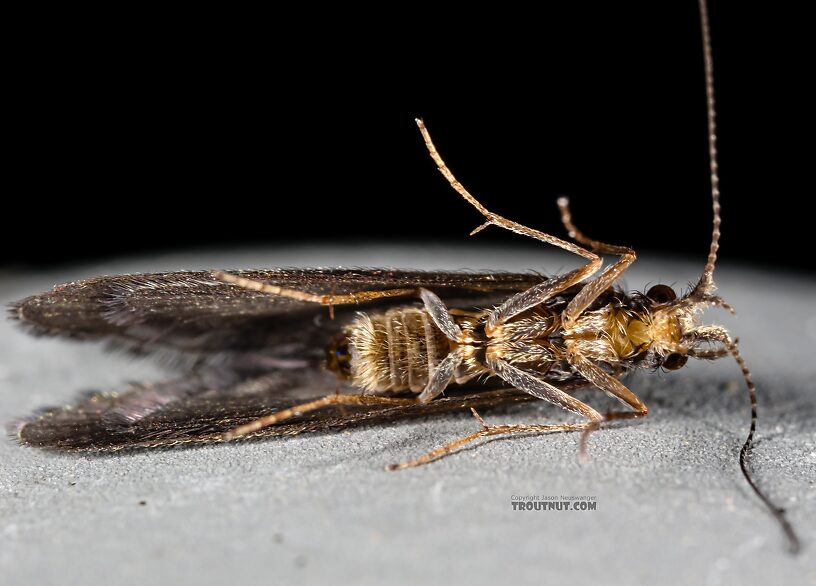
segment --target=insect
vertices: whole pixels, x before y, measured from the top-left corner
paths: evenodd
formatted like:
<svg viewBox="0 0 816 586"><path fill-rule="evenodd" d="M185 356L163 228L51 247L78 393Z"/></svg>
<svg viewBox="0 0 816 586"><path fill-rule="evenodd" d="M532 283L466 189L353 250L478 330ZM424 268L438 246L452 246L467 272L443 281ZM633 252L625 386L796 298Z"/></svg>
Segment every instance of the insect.
<svg viewBox="0 0 816 586"><path fill-rule="evenodd" d="M637 257L631 248L594 241L575 226L566 197L558 200L562 221L574 243L533 229L489 211L452 175L421 120L416 120L431 157L452 188L485 219L473 233L493 225L579 255L587 261L582 267L551 278L533 274L304 269L184 272L103 277L66 284L14 304L11 315L35 334L106 340L137 353L159 353L173 360L183 373L178 380L135 386L120 394L94 394L67 410L52 410L14 425L14 433L22 444L62 450L110 450L225 441L230 439L280 435L470 408L481 429L417 458L391 466L391 470L423 465L480 438L497 435L581 431L580 452L585 454L588 435L609 421L645 417L649 408L620 379L632 369L680 369L690 357L700 359L735 358L748 388L752 414L749 434L738 459L749 485L780 522L795 552L799 542L785 516L757 487L748 470L747 459L756 429L756 389L736 343L722 326L701 323L700 313L711 306L733 311L715 292L714 274L720 237L720 218L712 58L705 0L701 0L707 97L713 228L708 258L697 284L681 297L668 285L657 284L644 293L627 293L614 286ZM532 399L543 399L583 418L577 422L551 424L487 425L476 409ZM620 401L625 409L603 414L570 393L582 386L594 386ZM618 260L603 268L603 254L615 255Z"/></svg>

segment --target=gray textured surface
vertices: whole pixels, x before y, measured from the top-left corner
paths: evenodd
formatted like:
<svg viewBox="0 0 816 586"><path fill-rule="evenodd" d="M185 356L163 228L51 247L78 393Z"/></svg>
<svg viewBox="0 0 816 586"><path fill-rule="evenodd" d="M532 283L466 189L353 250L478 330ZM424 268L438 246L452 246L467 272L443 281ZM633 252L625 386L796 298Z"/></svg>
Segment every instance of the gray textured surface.
<svg viewBox="0 0 816 586"><path fill-rule="evenodd" d="M803 538L804 552L796 559L786 554L779 529L742 481L736 457L747 430L749 405L734 362L694 363L671 375L640 373L627 381L652 409L646 421L593 434L588 465L577 462L575 434L495 440L413 471L384 472L384 465L412 457L476 428L467 415L247 444L100 457L50 454L0 441L0 581L3 585L180 583L190 584L355 582L360 584L457 582L478 585L512 578L522 584L564 580L653 584L816 584L816 432L815 415L816 282L812 277L771 273L724 264L718 273L721 294L741 312L736 319L712 310L706 319L726 324L739 339L760 391L760 431L753 464L759 483L788 513ZM494 251L473 246L441 252L435 247L283 250L166 256L106 263L45 274L0 274L0 302L4 303L66 281L100 274L177 269L310 265L395 266L421 268L569 269L570 258L533 249ZM98 346L29 337L0 322L0 417L3 423L45 405L68 404L80 389L115 389L128 380L160 379L166 374L148 362L103 353ZM699 263L655 262L645 258L626 275L626 284L639 288L662 279L683 284L697 276ZM595 495L597 511L512 511L512 495ZM565 415L547 404L527 404L491 415L491 421L561 421ZM582 392L583 397L604 408L598 393Z"/></svg>

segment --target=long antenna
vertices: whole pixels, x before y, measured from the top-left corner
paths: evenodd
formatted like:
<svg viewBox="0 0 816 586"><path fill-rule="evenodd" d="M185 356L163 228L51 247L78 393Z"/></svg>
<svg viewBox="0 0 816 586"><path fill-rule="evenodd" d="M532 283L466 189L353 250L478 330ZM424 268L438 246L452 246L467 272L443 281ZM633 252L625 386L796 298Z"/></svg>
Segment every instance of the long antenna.
<svg viewBox="0 0 816 586"><path fill-rule="evenodd" d="M715 289L713 274L716 264L721 221L720 214L717 150L716 117L712 54L707 0L699 0L699 8L702 33L706 86L709 156L713 218L712 236L708 258L702 275L699 282L690 297L707 298L712 296ZM739 365L748 388L751 405L751 421L749 434L740 451L739 462L742 473L751 488L769 510L780 525L788 541L788 548L791 553L796 554L800 551L801 545L797 535L785 515L784 509L776 506L758 487L749 471L747 460L753 445L753 440L756 429L757 415L756 388L752 380L751 375L735 343L726 337L724 342L728 351Z"/></svg>
<svg viewBox="0 0 816 586"><path fill-rule="evenodd" d="M752 380L751 374L738 350L736 343L730 342L725 346L738 364L741 370L748 387L751 406L751 421L749 434L739 453L739 462L742 473L751 488L769 510L780 525L788 541L788 549L794 555L799 553L802 546L794 529L786 517L784 509L775 505L758 487L750 474L747 461L748 456L753 446L753 438L756 430L757 412L756 388Z"/></svg>
<svg viewBox="0 0 816 586"><path fill-rule="evenodd" d="M705 78L707 105L708 138L711 190L713 214L713 227L710 248L705 268L695 291L702 296L711 295L715 289L713 277L719 245L721 219L720 215L718 161L717 156L717 133L712 51L707 0L699 0L699 8L701 23L705 69Z"/></svg>

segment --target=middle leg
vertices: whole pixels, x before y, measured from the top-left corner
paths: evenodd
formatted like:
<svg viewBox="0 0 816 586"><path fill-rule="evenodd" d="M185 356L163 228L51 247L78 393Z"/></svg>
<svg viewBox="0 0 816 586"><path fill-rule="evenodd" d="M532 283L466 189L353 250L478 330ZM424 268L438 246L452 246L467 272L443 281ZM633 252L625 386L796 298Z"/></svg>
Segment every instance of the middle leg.
<svg viewBox="0 0 816 586"><path fill-rule="evenodd" d="M612 245L591 239L581 232L573 223L568 198L562 196L558 201L562 221L570 236L580 243L590 247L593 252L619 255L621 258L615 263L606 268L602 274L592 281L588 282L570 302L562 315L565 327L569 327L593 301L619 278L637 258L634 250L625 246Z"/></svg>

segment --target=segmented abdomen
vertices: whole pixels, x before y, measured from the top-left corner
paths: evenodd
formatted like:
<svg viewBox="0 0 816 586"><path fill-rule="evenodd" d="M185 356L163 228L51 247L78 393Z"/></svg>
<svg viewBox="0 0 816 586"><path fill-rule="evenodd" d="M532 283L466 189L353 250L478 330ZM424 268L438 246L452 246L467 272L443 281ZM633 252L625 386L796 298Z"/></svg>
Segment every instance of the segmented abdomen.
<svg viewBox="0 0 816 586"><path fill-rule="evenodd" d="M421 392L428 382L429 374L450 351L450 342L436 326L423 308L397 307L380 314L361 314L348 328L348 342L351 355L351 383L367 392L404 391Z"/></svg>

